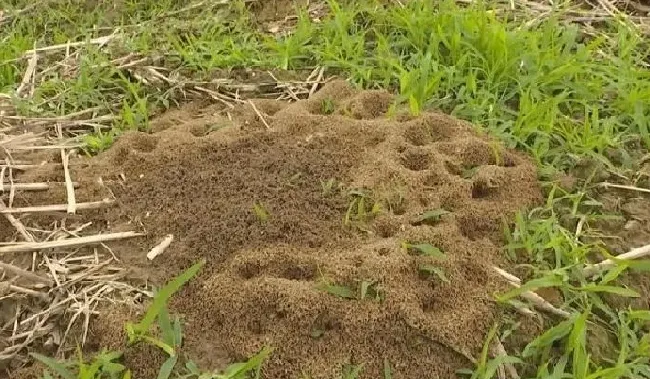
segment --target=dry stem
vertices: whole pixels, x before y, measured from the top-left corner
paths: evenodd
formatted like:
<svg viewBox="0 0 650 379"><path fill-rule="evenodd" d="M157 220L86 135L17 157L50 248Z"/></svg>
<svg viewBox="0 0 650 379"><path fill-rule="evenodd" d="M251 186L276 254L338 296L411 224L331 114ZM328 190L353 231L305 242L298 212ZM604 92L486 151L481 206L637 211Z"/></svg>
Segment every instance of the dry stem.
<svg viewBox="0 0 650 379"><path fill-rule="evenodd" d="M632 250L627 253L621 254L615 257L616 258L606 259L601 262L597 264L591 265L586 266L583 271L585 276L590 277L595 275L602 270L610 268L615 266L617 260L629 260L641 258L650 255L650 244Z"/></svg>
<svg viewBox="0 0 650 379"><path fill-rule="evenodd" d="M36 251L57 248L63 248L97 244L103 242L142 236L143 234L135 232L123 232L119 233L112 233L95 235L75 238L71 238L60 240L41 242L22 242L0 247L0 254Z"/></svg>
<svg viewBox="0 0 650 379"><path fill-rule="evenodd" d="M529 301L536 307L541 310L566 318L570 317L570 313L566 311L557 308L553 305L544 299L536 293L531 291L525 291L520 296ZM509 273L504 270L497 267L492 267L498 274L506 279L513 287L518 288L521 286L521 280L515 276Z"/></svg>
<svg viewBox="0 0 650 379"><path fill-rule="evenodd" d="M53 205L48 205L31 207L13 208L0 208L0 214L32 213L60 212L67 211L68 207L68 204L55 204ZM115 202L110 199L105 199L101 201L91 202L76 203L76 210L86 210L103 208L111 205Z"/></svg>

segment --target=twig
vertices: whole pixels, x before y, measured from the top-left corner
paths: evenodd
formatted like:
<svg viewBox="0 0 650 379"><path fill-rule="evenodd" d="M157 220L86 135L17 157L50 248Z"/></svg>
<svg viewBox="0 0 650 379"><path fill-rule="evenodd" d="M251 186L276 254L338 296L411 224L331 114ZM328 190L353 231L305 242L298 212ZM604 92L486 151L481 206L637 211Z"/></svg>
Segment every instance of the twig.
<svg viewBox="0 0 650 379"><path fill-rule="evenodd" d="M495 355L498 356L506 357L508 356L504 346L498 338L494 338L493 346ZM516 369L511 363L506 363L501 366L507 373L510 379L521 379Z"/></svg>
<svg viewBox="0 0 650 379"><path fill-rule="evenodd" d="M25 241L31 242L35 241L33 236L27 231L25 227L20 220L16 219L13 215L9 214L5 214L5 217L10 224L15 228ZM0 211L4 211L4 210L8 209L2 199L0 199Z"/></svg>
<svg viewBox="0 0 650 379"><path fill-rule="evenodd" d="M228 100L232 100L231 99L224 95L223 95L216 91L210 90L210 89L199 86L194 86L194 89L198 91L203 92L209 95L215 100L216 100L222 103L228 107L228 108L233 109L234 105L229 102Z"/></svg>
<svg viewBox="0 0 650 379"><path fill-rule="evenodd" d="M33 168L40 167L40 165L26 164L13 164L9 163L11 164L6 164L0 165L0 169L2 169L7 168L15 170L24 171Z"/></svg>
<svg viewBox="0 0 650 379"><path fill-rule="evenodd" d="M0 254L10 253L27 252L49 249L58 248L75 247L80 246L97 244L103 242L142 236L142 233L132 232L122 232L120 233L112 233L66 239L53 241L39 242L22 242L0 247Z"/></svg>
<svg viewBox="0 0 650 379"><path fill-rule="evenodd" d="M169 246L172 242L174 238L173 234L168 234L161 242L150 250L146 255L149 260L153 260L154 259L159 255L163 253Z"/></svg>
<svg viewBox="0 0 650 379"><path fill-rule="evenodd" d="M633 249L627 253L621 254L613 258L604 260L600 263L586 266L583 270L584 275L588 277L593 276L602 270L610 268L616 266L616 261L621 260L629 260L641 258L650 255L650 245L645 245L645 246Z"/></svg>
<svg viewBox="0 0 650 379"><path fill-rule="evenodd" d="M67 214L75 214L77 209L76 205L76 201L74 187L72 184L72 181L69 169L69 157L65 149L62 148L60 151L61 159L64 172L65 181L66 185L67 201ZM57 124L57 132L59 139L63 140L63 136L61 126Z"/></svg>
<svg viewBox="0 0 650 379"><path fill-rule="evenodd" d="M6 263L0 262L0 269L1 269L7 272L10 272L16 275L32 281L44 284L50 286L52 286L54 283L51 279L43 277L39 275L29 271L25 270L13 265Z"/></svg>
<svg viewBox="0 0 650 379"><path fill-rule="evenodd" d="M69 145L51 145L29 146L30 145L22 146L11 146L5 147L9 150L38 150L61 149L65 149L80 148L86 146L83 144L73 144Z"/></svg>
<svg viewBox="0 0 650 379"><path fill-rule="evenodd" d="M650 189L643 188L634 186L622 185L615 184L607 182L603 182L599 185L605 188L612 188L628 190L632 191L636 191L646 193L650 193Z"/></svg>
<svg viewBox="0 0 650 379"><path fill-rule="evenodd" d="M37 54L33 54L29 61L23 77L21 83L16 91L16 96L20 97L22 92L23 92L29 83L33 81L35 71L37 62L38 56Z"/></svg>
<svg viewBox="0 0 650 379"><path fill-rule="evenodd" d="M18 286L9 284L2 282L0 282L0 287L7 285L8 290L11 291L31 296L40 298L44 300L47 300L48 298L47 294L37 291L30 289L25 288Z"/></svg>
<svg viewBox="0 0 650 379"><path fill-rule="evenodd" d="M318 74L316 78L316 81L313 83L311 88L309 92L309 97L310 97L315 93L318 88L319 85L323 78L325 68L324 67L320 67L320 69L318 69ZM309 77L308 80L310 79Z"/></svg>
<svg viewBox="0 0 650 379"><path fill-rule="evenodd" d="M39 52L48 52L56 50L65 49L76 47L84 46L90 44L98 45L102 46L106 44L110 41L118 36L115 31L112 34L105 36L94 38L87 41L67 43L54 45L28 50L23 54L23 57L28 57L33 55Z"/></svg>
<svg viewBox="0 0 650 379"><path fill-rule="evenodd" d="M251 106L257 115L259 119L260 119L267 129L268 130L272 129L271 128L261 113L255 105L251 100L248 100L248 102Z"/></svg>
<svg viewBox="0 0 650 379"><path fill-rule="evenodd" d="M41 182L31 183L14 183L10 185L7 183L0 182L0 192L6 191L12 188L15 190L34 191L48 190L50 187L50 183ZM80 185L76 182L72 182L73 186L76 188Z"/></svg>
<svg viewBox="0 0 650 379"><path fill-rule="evenodd" d="M533 305L541 310L566 318L570 318L570 313L566 311L557 308L546 300L540 296L536 293L531 291L524 291L520 296L525 299L531 302ZM521 280L515 276L497 267L492 267L499 275L503 277L514 287L519 288L521 285Z"/></svg>
<svg viewBox="0 0 650 379"><path fill-rule="evenodd" d="M68 207L68 204L55 204L53 205L48 205L31 207L13 208L0 208L0 214L7 214L30 213L35 213L58 212L67 211ZM114 203L114 200L109 199L105 199L101 201L91 202L76 203L76 210L86 210L97 209L109 206Z"/></svg>

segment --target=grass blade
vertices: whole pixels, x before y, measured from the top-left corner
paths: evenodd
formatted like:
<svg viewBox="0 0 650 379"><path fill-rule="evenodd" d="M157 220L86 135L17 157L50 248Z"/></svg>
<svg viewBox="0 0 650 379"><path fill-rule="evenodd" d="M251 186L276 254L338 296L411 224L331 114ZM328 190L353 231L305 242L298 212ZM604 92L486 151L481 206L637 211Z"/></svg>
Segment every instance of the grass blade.
<svg viewBox="0 0 650 379"><path fill-rule="evenodd" d="M534 291L540 288L557 287L562 285L563 281L560 277L554 276L550 276L531 280L519 287L507 292L502 295L497 297L499 302L504 302L518 296L523 293L529 291Z"/></svg>
<svg viewBox="0 0 650 379"><path fill-rule="evenodd" d="M535 351L544 348L550 347L552 343L567 336L572 331L575 320L575 316L559 323L555 326L536 338L527 345L522 353L522 357L531 357Z"/></svg>
<svg viewBox="0 0 650 379"><path fill-rule="evenodd" d="M578 288L579 290L587 292L602 292L614 294L625 297L640 297L639 293L631 289L623 287L612 286L602 285L589 285L582 287Z"/></svg>
<svg viewBox="0 0 650 379"><path fill-rule="evenodd" d="M162 365L160 368L159 373L157 377L157 379L168 379L171 375L174 368L176 364L178 359L178 355L174 355L169 357L168 358Z"/></svg>
<svg viewBox="0 0 650 379"><path fill-rule="evenodd" d="M137 333L138 332L143 333L149 330L155 320L161 311L166 305L171 296L175 293L185 284L195 276L205 263L205 260L202 261L192 266L180 275L172 280L157 292L143 319L138 323L133 326L133 330Z"/></svg>
<svg viewBox="0 0 650 379"><path fill-rule="evenodd" d="M412 223L414 225L425 224L423 223L432 224L440 221L443 215L449 214L450 212L440 208L440 209L431 210L423 213L418 216Z"/></svg>
<svg viewBox="0 0 650 379"><path fill-rule="evenodd" d="M443 269L442 268L431 265L420 265L419 270L430 275L434 275L438 277L442 282L448 283L450 282L448 278L446 276Z"/></svg>
<svg viewBox="0 0 650 379"><path fill-rule="evenodd" d="M66 366L66 365L52 358L36 353L30 353L31 356L42 363L63 379L75 379L76 377Z"/></svg>
<svg viewBox="0 0 650 379"><path fill-rule="evenodd" d="M650 311L644 310L633 310L635 311L630 311L628 314L628 318L632 320L649 321L650 321Z"/></svg>
<svg viewBox="0 0 650 379"><path fill-rule="evenodd" d="M446 259L446 255L442 251L442 250L430 244L418 244L414 245L410 244L406 244L407 249L412 249L417 251L421 255L427 256L438 259Z"/></svg>
<svg viewBox="0 0 650 379"><path fill-rule="evenodd" d="M355 291L348 287L344 286L332 285L328 283L322 283L317 286L317 289L321 290L333 295L341 298L352 299L356 299L357 296Z"/></svg>
<svg viewBox="0 0 650 379"><path fill-rule="evenodd" d="M383 373L384 379L392 379L392 371L389 360L386 358L385 357L383 364Z"/></svg>

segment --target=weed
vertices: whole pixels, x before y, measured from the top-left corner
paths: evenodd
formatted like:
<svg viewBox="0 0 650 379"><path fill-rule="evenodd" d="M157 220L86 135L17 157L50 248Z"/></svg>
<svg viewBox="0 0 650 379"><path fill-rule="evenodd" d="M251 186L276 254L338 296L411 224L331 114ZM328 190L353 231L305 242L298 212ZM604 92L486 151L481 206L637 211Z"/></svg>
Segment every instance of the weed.
<svg viewBox="0 0 650 379"><path fill-rule="evenodd" d="M334 296L344 299L367 300L373 300L381 302L385 300L385 293L378 282L370 280L360 280L357 286L353 287L333 284L324 278L316 287L317 289L328 293Z"/></svg>
<svg viewBox="0 0 650 379"><path fill-rule="evenodd" d="M449 279L447 278L443 269L433 265L423 264L418 267L419 271L424 274L428 276L432 276L432 275L436 277L440 280L446 283L449 283Z"/></svg>
<svg viewBox="0 0 650 379"><path fill-rule="evenodd" d="M349 226L354 226L360 228L369 221L381 211L381 206L379 202L374 201L372 197L365 190L355 189L349 192L350 199L347 210L344 217L344 225Z"/></svg>
<svg viewBox="0 0 650 379"><path fill-rule="evenodd" d="M393 378L392 371L389 360L385 358L383 364L383 375L384 379L391 379Z"/></svg>
<svg viewBox="0 0 650 379"><path fill-rule="evenodd" d="M368 280L364 280L360 282L360 290L359 299L362 300L369 299L381 302L385 301L385 293L381 286L376 281Z"/></svg>
<svg viewBox="0 0 650 379"><path fill-rule="evenodd" d="M444 254L442 250L432 245L427 243L413 244L405 242L402 242L401 246L405 251L410 252L415 252L416 254L431 257L437 259L446 259L446 255Z"/></svg>
<svg viewBox="0 0 650 379"><path fill-rule="evenodd" d="M89 155L96 155L104 151L112 145L115 139L115 132L113 131L103 132L100 130L95 133L89 134L84 135L82 140L84 145L85 152Z"/></svg>
<svg viewBox="0 0 650 379"><path fill-rule="evenodd" d="M434 209L436 210L431 210L423 213L415 218L412 222L413 225L419 225L424 224L433 225L441 220L442 216L451 213L443 209Z"/></svg>
<svg viewBox="0 0 650 379"><path fill-rule="evenodd" d="M263 363L273 351L271 348L265 347L255 355L251 357L245 362L232 364L222 371L210 373L201 371L195 363L191 361L187 362L183 371L178 377L178 379L246 379L251 377L250 374L254 374L254 378L259 379L261 367Z"/></svg>
<svg viewBox="0 0 650 379"><path fill-rule="evenodd" d="M269 213L261 202L258 201L253 204L253 210L254 214L260 223L265 223L269 220L270 216L270 214Z"/></svg>
<svg viewBox="0 0 650 379"><path fill-rule="evenodd" d="M327 115L334 113L335 109L335 104L332 98L327 98L322 100L321 105L321 113Z"/></svg>
<svg viewBox="0 0 650 379"><path fill-rule="evenodd" d="M52 378L52 373L57 376L63 379L93 379L98 378L125 379L130 378L130 374L126 367L118 362L123 353L116 352L102 351L93 357L90 362L85 362L79 348L77 351L77 360L68 362L63 362L35 353L31 353L30 355L45 365L50 371L46 370L43 377L46 379Z"/></svg>
<svg viewBox="0 0 650 379"><path fill-rule="evenodd" d="M357 292L352 288L345 286L335 285L330 283L326 281L322 281L322 282L318 284L316 288L320 290L328 293L337 297L345 299L357 299Z"/></svg>
<svg viewBox="0 0 650 379"><path fill-rule="evenodd" d="M361 365L346 365L343 367L342 374L342 379L357 379L361 373L363 369L363 364L359 364Z"/></svg>
<svg viewBox="0 0 650 379"><path fill-rule="evenodd" d="M521 359L515 357L505 356L499 356L493 359L489 359L489 353L492 342L497 336L499 325L494 324L488 332L482 349L480 357L474 370L459 370L458 374L463 374L471 376L471 379L487 379L495 377L499 366L506 364L515 364L522 363Z"/></svg>
<svg viewBox="0 0 650 379"><path fill-rule="evenodd" d="M321 181L322 195L325 196L329 196L343 189L343 183L339 182L335 179L331 178L326 181Z"/></svg>
<svg viewBox="0 0 650 379"><path fill-rule="evenodd" d="M310 22L309 15L301 10L298 14L298 22L294 31L290 34L284 37L280 37L270 36L266 38L265 44L276 58L275 65L280 68L286 70L302 66L301 61L308 61L309 57L309 46L314 30Z"/></svg>

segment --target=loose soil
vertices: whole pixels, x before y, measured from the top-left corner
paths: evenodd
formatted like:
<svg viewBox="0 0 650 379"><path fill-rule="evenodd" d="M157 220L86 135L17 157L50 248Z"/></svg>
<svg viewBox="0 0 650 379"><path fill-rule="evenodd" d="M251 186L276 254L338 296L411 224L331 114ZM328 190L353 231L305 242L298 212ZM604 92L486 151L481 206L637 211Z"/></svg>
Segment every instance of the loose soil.
<svg viewBox="0 0 650 379"><path fill-rule="evenodd" d="M200 274L175 296L170 308L185 319L185 341L183 352L205 369L218 369L251 356L267 345L275 349L262 369L265 378L339 378L345 366L363 364L362 378L383 378L384 361L389 362L395 378L453 378L457 369L471 367L470 359L478 357L486 333L500 314L491 294L505 288L489 267L503 264L500 252L502 227L517 211L537 204L542 200L533 162L476 132L467 124L435 112L415 118L391 111L392 97L383 91L356 92L344 82L332 82L309 99L288 105L268 100L253 101L269 128L249 104L241 104L225 113L220 106L171 111L153 123L156 134L126 133L108 152L76 164L73 176L82 183L77 201L115 196L116 207L83 213L98 230L143 230L147 237L110 244L113 251L138 279L162 283L203 258L207 262ZM96 346L124 347L123 321L129 310L112 309L99 316L88 337ZM140 379L155 378L162 356L152 348L128 348L125 358ZM429 243L446 253L446 260L423 256L404 249L402 243ZM168 233L176 237L164 254L150 263L144 255ZM324 282L357 290L357 299L339 298L321 289ZM438 221L418 222L418 215L437 208L450 211ZM439 267L448 281L419 269L426 265ZM372 295L359 299L361 284L370 285ZM63 189L55 194L48 202L66 201ZM269 213L265 221L254 210L256 205ZM364 194L364 205L350 191Z"/></svg>

